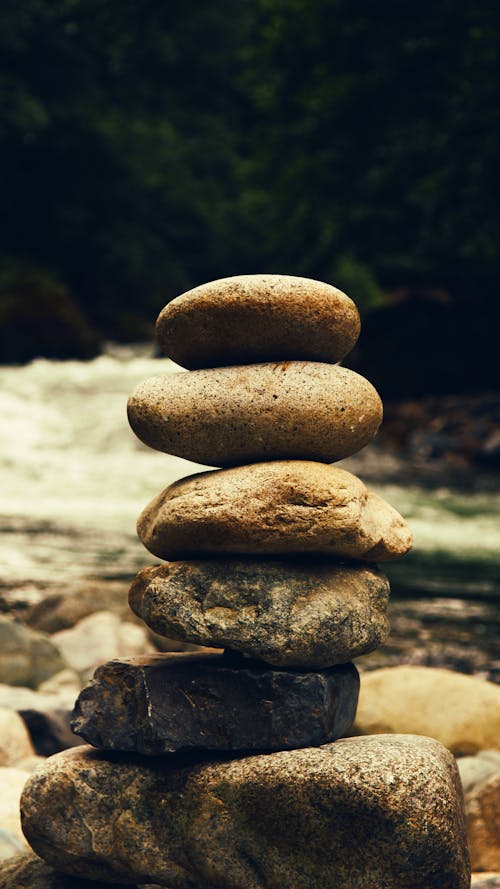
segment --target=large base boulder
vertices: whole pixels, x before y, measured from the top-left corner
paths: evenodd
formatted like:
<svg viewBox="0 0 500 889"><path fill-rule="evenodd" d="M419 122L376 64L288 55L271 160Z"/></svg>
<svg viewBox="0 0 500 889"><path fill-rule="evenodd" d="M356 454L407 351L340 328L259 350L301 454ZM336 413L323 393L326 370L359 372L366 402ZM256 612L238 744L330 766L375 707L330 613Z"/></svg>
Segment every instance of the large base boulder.
<svg viewBox="0 0 500 889"><path fill-rule="evenodd" d="M434 740L412 736L348 738L321 747L214 761L189 759L178 755L150 760L131 755L102 753L91 748L75 749L52 757L27 783L22 800L23 829L33 849L55 868L88 879L140 883L155 882L173 889L318 889L375 889L469 889L470 878L459 776L452 755Z"/></svg>

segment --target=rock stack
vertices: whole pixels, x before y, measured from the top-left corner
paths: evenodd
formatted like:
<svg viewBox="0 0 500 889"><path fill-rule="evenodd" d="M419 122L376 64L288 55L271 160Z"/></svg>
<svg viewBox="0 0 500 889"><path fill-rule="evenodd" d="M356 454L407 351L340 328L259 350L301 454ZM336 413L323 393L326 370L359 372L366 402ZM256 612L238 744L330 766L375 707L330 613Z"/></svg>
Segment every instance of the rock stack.
<svg viewBox="0 0 500 889"><path fill-rule="evenodd" d="M166 563L139 571L130 591L130 606L158 634L224 651L202 651L113 661L100 667L76 703L73 727L92 745L55 756L27 783L22 804L24 831L36 853L62 872L110 882L153 882L172 889L438 889L467 889L469 878L459 779L453 758L438 742L405 734L347 738L355 716L359 679L352 659L377 647L387 636L388 581L374 563L401 556L411 546L410 530L396 511L351 474L330 464L361 449L375 435L383 415L379 395L366 379L336 364L355 345L360 319L353 301L334 287L308 279L255 274L216 281L178 297L161 312L157 325L159 341L167 355L188 370L147 380L129 398L129 422L140 439L153 448L221 469L183 478L160 493L139 516L138 534L147 548Z"/></svg>

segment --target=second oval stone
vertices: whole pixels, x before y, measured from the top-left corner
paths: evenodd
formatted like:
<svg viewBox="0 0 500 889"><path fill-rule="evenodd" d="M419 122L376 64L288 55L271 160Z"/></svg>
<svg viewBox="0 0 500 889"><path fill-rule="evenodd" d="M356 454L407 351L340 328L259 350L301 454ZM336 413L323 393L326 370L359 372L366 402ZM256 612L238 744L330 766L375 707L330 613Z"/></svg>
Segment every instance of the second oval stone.
<svg viewBox="0 0 500 889"><path fill-rule="evenodd" d="M351 455L366 445L376 433L382 418L382 403L374 387L363 377L345 368L318 362L286 362L277 364L260 364L175 373L168 376L150 378L136 388L130 397L128 405L129 422L136 435L150 447L206 465L227 466L269 460L295 458L330 463Z"/></svg>

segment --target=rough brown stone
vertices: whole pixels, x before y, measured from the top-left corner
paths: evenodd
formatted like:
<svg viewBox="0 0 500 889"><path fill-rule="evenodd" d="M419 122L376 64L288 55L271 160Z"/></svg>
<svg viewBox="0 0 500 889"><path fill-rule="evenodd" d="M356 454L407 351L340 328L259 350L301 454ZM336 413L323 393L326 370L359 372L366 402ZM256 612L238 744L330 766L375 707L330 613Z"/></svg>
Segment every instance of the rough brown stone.
<svg viewBox="0 0 500 889"><path fill-rule="evenodd" d="M362 734L371 734L379 732L408 732L430 736L438 740L457 755L472 754L482 749L495 748L500 749L500 687L487 681L444 669L419 666L398 666L371 671L364 674L355 726L355 730Z"/></svg>
<svg viewBox="0 0 500 889"><path fill-rule="evenodd" d="M157 337L163 352L180 365L191 369L285 360L308 360L334 363L341 360L354 346L360 331L359 314L353 301L341 291L326 283L302 277L254 274L224 278L201 285L174 299L162 310L157 321Z"/></svg>
<svg viewBox="0 0 500 889"><path fill-rule="evenodd" d="M389 586L387 579L373 566L325 561L284 562L277 560L228 559L175 562L143 569L137 576L130 590L130 603L133 611L158 633L219 647L226 647L277 666L319 669L347 662L361 654L376 648L388 635L389 627L386 615Z"/></svg>
<svg viewBox="0 0 500 889"><path fill-rule="evenodd" d="M27 686L35 689L39 684L67 666L56 646L48 635L34 631L8 616L0 615L0 683L16 686Z"/></svg>
<svg viewBox="0 0 500 889"><path fill-rule="evenodd" d="M354 719L359 689L359 676L353 664L347 664L319 672L301 672L270 669L261 663L236 656L215 654L202 656L183 653L112 661L97 670L93 680L81 693L76 703L72 723L74 731L96 747L155 755L189 749L244 750L268 750L291 749L322 744L336 739L347 733Z"/></svg>
<svg viewBox="0 0 500 889"><path fill-rule="evenodd" d="M31 853L27 853L22 855L18 855L0 864L0 889L109 889L109 884L101 881L96 882L65 875L57 872L38 857ZM115 889L135 889L131 886L120 886L114 883Z"/></svg>
<svg viewBox="0 0 500 889"><path fill-rule="evenodd" d="M403 889L468 889L470 881L460 786L454 758L434 740L410 736L347 738L325 746L214 762L188 762L177 755L152 760L82 748L54 756L28 780L22 799L23 827L35 851L58 869L91 879L130 882L155 882L173 889L319 889Z"/></svg>
<svg viewBox="0 0 500 889"><path fill-rule="evenodd" d="M169 559L228 553L239 554L270 554L311 552L372 561L382 561L395 558L408 551L412 543L411 532L400 514L381 498L369 491L360 479L340 468L315 462L294 460L255 464L193 475L175 482L154 498L139 517L137 528L140 539L151 552L160 558Z"/></svg>
<svg viewBox="0 0 500 889"><path fill-rule="evenodd" d="M260 364L185 372L149 378L135 389L128 401L129 423L136 434L147 446L206 465L221 466L249 463L256 461L294 458L333 462L356 452L366 445L376 433L382 418L382 404L376 391L366 379L345 368L318 362L285 362Z"/></svg>
<svg viewBox="0 0 500 889"><path fill-rule="evenodd" d="M467 830L472 869L496 872L500 870L500 771L466 795Z"/></svg>

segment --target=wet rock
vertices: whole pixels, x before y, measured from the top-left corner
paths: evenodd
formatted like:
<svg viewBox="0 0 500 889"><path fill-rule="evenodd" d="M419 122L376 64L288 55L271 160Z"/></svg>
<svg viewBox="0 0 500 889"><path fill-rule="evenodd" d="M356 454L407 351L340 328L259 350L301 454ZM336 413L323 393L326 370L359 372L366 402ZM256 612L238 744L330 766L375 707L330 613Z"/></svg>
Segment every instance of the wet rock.
<svg viewBox="0 0 500 889"><path fill-rule="evenodd" d="M366 445L376 433L382 418L382 404L376 391L366 379L339 366L313 362L285 362L277 364L259 364L175 373L162 377L152 377L137 387L129 398L128 407L129 422L136 435L148 446L205 465L222 466L280 459L300 459L333 462L356 452Z"/></svg>
<svg viewBox="0 0 500 889"><path fill-rule="evenodd" d="M500 773L500 750L486 750L480 752L474 756L465 756L457 759L457 765L459 769L463 789L465 796L469 793L476 787L497 773Z"/></svg>
<svg viewBox="0 0 500 889"><path fill-rule="evenodd" d="M466 797L467 833L472 869L485 871L500 872L500 771L474 789Z"/></svg>
<svg viewBox="0 0 500 889"><path fill-rule="evenodd" d="M243 275L213 281L197 287L171 301L160 313L156 327L157 337L162 351L180 365L191 369L275 361L305 360L337 363L352 349L359 335L360 325L359 314L352 300L341 291L329 284L305 278L282 275Z"/></svg>
<svg viewBox="0 0 500 889"><path fill-rule="evenodd" d="M31 608L27 617L28 624L34 628L47 633L53 633L70 628L89 615L102 610L104 604L107 611L111 611L122 620L128 620L128 612L126 600L126 584L122 581L94 581L85 579L75 590L63 590L45 595L43 599Z"/></svg>
<svg viewBox="0 0 500 889"><path fill-rule="evenodd" d="M414 666L401 666L377 670L364 674L355 726L355 731L361 734L369 734L392 731L396 733L407 732L434 737L457 755L471 754L483 749L500 748L500 687L483 680L442 669Z"/></svg>
<svg viewBox="0 0 500 889"><path fill-rule="evenodd" d="M27 686L35 689L39 684L67 666L60 652L51 640L49 636L31 629L7 616L0 615L0 683L16 686Z"/></svg>
<svg viewBox="0 0 500 889"><path fill-rule="evenodd" d="M72 876L68 876L56 871L32 853L17 855L0 865L0 889L109 889L109 884L101 881L90 881ZM134 886L115 885L115 889L134 889Z"/></svg>
<svg viewBox="0 0 500 889"><path fill-rule="evenodd" d="M14 765L25 757L33 755L35 751L32 744L25 724L20 716L14 711L10 709L0 707L0 766L10 766Z"/></svg>
<svg viewBox="0 0 500 889"><path fill-rule="evenodd" d="M127 660L116 660L99 667L91 684L82 691L76 704L72 724L74 731L96 747L155 755L187 749L248 750L261 749L278 750L318 745L339 738L348 731L354 719L360 680L353 664L347 664L319 672L297 672L271 669L258 662L222 655L173 654Z"/></svg>
<svg viewBox="0 0 500 889"><path fill-rule="evenodd" d="M0 706L17 712L23 720L29 732L36 753L46 756L81 743L79 738L70 730L70 718L76 696L81 688L79 684L77 691L72 687L62 690L57 694L52 694L37 692L27 688L19 687L14 688L4 685L0 685Z"/></svg>
<svg viewBox="0 0 500 889"><path fill-rule="evenodd" d="M139 572L130 590L130 603L133 610L158 633L216 647L226 647L277 666L318 669L348 662L358 655L377 647L390 631L386 616L389 587L386 577L374 567L357 563L322 562L238 559L214 559L205 561L177 562L146 568Z"/></svg>
<svg viewBox="0 0 500 889"><path fill-rule="evenodd" d="M344 739L324 746L213 762L188 762L177 755L150 760L123 754L105 754L87 747L55 756L27 782L22 801L23 825L33 849L53 866L95 880L161 883L172 889L198 889L222 886L310 889L372 889L379 886L389 889L468 889L470 880L459 779L453 757L434 740L409 736ZM44 815L50 800L51 819Z"/></svg>
<svg viewBox="0 0 500 889"><path fill-rule="evenodd" d="M294 460L255 464L198 474L181 479L168 487L145 508L138 521L138 534L145 546L159 558L196 558L205 555L236 553L241 554L320 553L347 558L380 561L393 559L408 551L412 543L411 533L406 523L396 510L372 492L355 476L339 468L315 462Z"/></svg>
<svg viewBox="0 0 500 889"><path fill-rule="evenodd" d="M0 799L0 826L12 837L25 848L26 842L21 828L20 815L20 799L23 788L30 774L28 771L15 767L0 767L0 786L1 790Z"/></svg>
<svg viewBox="0 0 500 889"><path fill-rule="evenodd" d="M144 628L131 622L123 622L113 613L106 611L99 611L83 619L72 628L55 633L52 638L64 655L66 660L74 670L84 674L91 672L101 663L112 657L125 657L143 654L155 651Z"/></svg>

